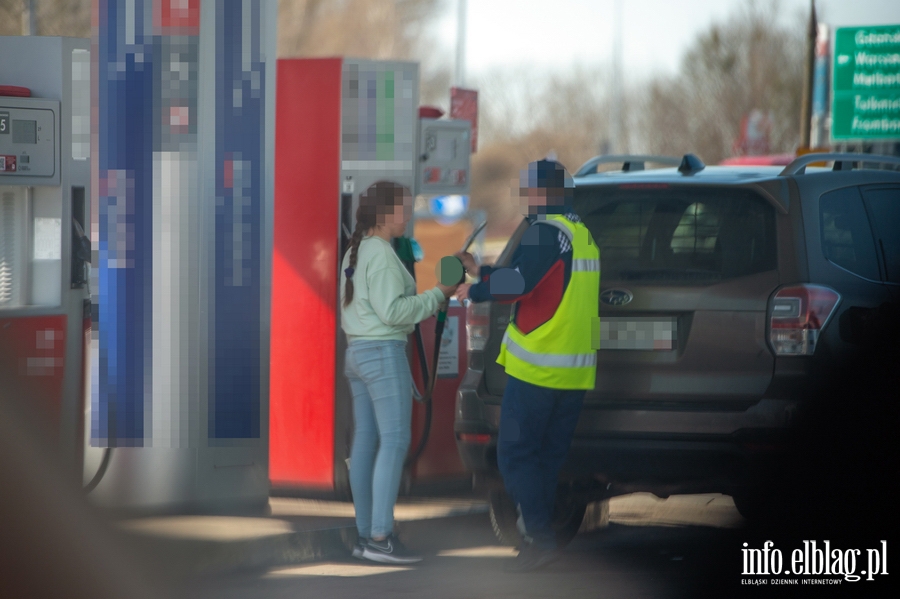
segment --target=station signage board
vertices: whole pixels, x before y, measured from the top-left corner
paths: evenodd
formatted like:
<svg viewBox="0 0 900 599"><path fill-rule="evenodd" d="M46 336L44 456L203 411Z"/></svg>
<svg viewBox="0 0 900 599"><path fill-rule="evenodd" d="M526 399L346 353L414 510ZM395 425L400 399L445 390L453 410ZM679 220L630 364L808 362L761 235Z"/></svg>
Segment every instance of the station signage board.
<svg viewBox="0 0 900 599"><path fill-rule="evenodd" d="M885 140L900 139L900 24L896 25L837 28L834 39L832 91L832 119L831 136L834 141L853 140Z"/></svg>

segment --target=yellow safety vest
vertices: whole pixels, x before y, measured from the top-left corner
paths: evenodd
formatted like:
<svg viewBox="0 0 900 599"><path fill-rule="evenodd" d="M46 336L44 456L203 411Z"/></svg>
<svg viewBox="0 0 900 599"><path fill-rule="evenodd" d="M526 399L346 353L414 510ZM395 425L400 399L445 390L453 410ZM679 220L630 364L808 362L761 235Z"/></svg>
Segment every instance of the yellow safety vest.
<svg viewBox="0 0 900 599"><path fill-rule="evenodd" d="M597 325L600 278L599 249L583 223L573 223L560 215L549 215L545 222L556 227L568 237L573 249L571 276L561 302L552 318L526 335L511 320L502 341L497 363L503 365L509 375L535 385L555 389L593 389L595 385L597 355L592 342L592 327Z"/></svg>

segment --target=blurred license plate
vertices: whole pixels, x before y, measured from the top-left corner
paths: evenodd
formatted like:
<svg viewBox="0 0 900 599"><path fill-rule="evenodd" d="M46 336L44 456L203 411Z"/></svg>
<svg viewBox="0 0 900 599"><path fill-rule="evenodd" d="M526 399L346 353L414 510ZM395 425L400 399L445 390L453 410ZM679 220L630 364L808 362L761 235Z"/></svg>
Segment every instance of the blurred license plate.
<svg viewBox="0 0 900 599"><path fill-rule="evenodd" d="M595 320L594 333L594 348L602 350L656 350L663 351L676 349L677 333L677 319L673 317L664 318L658 317L601 317Z"/></svg>

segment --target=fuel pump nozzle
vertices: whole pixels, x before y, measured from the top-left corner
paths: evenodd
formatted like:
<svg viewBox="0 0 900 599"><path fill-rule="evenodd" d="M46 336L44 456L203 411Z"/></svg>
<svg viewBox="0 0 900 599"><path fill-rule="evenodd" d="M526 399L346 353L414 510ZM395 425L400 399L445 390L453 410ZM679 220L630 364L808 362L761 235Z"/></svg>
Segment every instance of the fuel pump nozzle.
<svg viewBox="0 0 900 599"><path fill-rule="evenodd" d="M435 335L435 346L433 362L433 373L429 380L429 384L425 396L425 401L430 401L436 379L436 369L439 356L440 346L440 341L442 336L449 307L449 298L440 304L436 322ZM477 237L486 227L487 221L485 220L476 226L463 245L460 252L467 252ZM458 282L462 284L465 280L465 271L460 260L453 255L442 260L451 259L458 261L462 273Z"/></svg>

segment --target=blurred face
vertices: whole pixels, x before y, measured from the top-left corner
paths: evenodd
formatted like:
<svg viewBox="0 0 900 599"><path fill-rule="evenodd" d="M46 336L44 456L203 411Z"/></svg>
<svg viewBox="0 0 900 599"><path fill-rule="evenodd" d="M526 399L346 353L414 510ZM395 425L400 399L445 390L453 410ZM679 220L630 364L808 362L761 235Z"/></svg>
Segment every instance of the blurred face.
<svg viewBox="0 0 900 599"><path fill-rule="evenodd" d="M391 237L399 237L403 235L412 216L413 210L413 203L412 196L408 193L404 193L402 204L393 206L393 211L383 215L378 215L378 224L384 227L389 233Z"/></svg>
<svg viewBox="0 0 900 599"><path fill-rule="evenodd" d="M527 187L523 187L519 189L519 200L521 213L526 216L546 213L540 209L547 206L560 206L564 204L564 199L563 190Z"/></svg>

